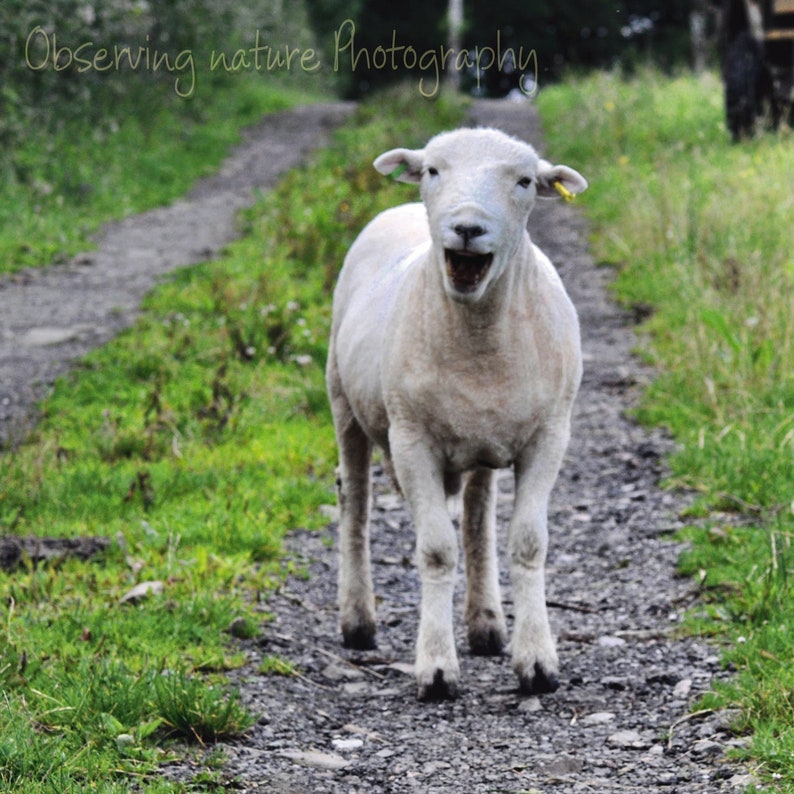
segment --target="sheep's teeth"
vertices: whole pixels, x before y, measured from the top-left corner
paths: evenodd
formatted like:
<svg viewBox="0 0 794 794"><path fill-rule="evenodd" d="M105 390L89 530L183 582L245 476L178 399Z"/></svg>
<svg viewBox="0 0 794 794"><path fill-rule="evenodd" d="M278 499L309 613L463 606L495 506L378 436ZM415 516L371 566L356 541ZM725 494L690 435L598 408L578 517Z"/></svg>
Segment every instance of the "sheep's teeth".
<svg viewBox="0 0 794 794"><path fill-rule="evenodd" d="M445 254L447 270L447 274L457 290L461 292L473 291L479 285L485 276L493 260L493 254L485 254L468 251L461 251L447 250Z"/></svg>

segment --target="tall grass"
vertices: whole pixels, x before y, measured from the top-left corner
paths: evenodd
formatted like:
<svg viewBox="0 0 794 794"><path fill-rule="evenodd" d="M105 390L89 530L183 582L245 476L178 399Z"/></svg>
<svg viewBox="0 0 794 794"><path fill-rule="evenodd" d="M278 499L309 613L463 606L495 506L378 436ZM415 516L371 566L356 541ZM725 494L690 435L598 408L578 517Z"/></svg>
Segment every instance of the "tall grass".
<svg viewBox="0 0 794 794"><path fill-rule="evenodd" d="M615 295L623 302L653 313L640 329L643 353L657 366L658 375L637 412L641 420L670 427L680 450L672 457L673 483L695 489L701 495L692 513L706 520L688 533L693 548L681 562L685 571L702 576L713 598L692 622L693 629L725 638L725 656L739 671L730 685L720 687L715 703L742 706L739 728L753 733L750 753L760 772L784 791L794 791L794 714L790 694L794 689L794 645L791 641L793 605L790 546L794 527L794 229L791 219L794 205L794 141L789 130L732 146L722 120L722 89L716 76L667 78L650 70L631 82L610 74L593 75L544 92L540 101L554 157L571 162L592 180L586 203L597 258L616 268Z"/></svg>
<svg viewBox="0 0 794 794"><path fill-rule="evenodd" d="M443 102L418 104L414 95L396 93L362 109L351 126L339 132L332 147L290 175L241 219L245 234L222 259L184 270L149 296L137 326L88 357L74 374L60 382L44 407L44 421L26 445L0 458L0 532L53 536L104 535L114 542L101 560L25 567L0 578L0 782L23 792L79 790L86 780L100 790L118 791L131 774L156 791L181 790L154 780L156 765L176 750L168 744L172 736L205 741L244 730L251 719L224 682L223 673L245 661L230 636L250 635L264 617L257 605L290 568L281 558L281 538L293 527L320 528L324 522L317 507L333 498L335 447L323 381L332 287L345 250L358 230L379 209L414 196L412 189L379 177L370 164L375 154L397 144L416 145L438 128L454 125L460 110ZM159 581L163 590L134 603L121 603L134 584ZM270 659L260 674L288 674L290 666Z"/></svg>

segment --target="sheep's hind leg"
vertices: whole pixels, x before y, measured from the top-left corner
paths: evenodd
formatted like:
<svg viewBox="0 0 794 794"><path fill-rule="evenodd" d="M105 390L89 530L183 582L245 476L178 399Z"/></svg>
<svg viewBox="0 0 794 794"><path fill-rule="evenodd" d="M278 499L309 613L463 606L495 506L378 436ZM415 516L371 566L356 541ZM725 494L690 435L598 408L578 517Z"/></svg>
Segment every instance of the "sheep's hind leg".
<svg viewBox="0 0 794 794"><path fill-rule="evenodd" d="M375 598L372 579L369 542L370 478L369 467L373 445L355 418L343 395L335 395L332 404L339 449L338 496L340 510L339 537L339 574L338 585L340 618L344 646L360 650L376 648Z"/></svg>
<svg viewBox="0 0 794 794"><path fill-rule="evenodd" d="M500 597L496 543L496 501L495 486L496 472L490 469L482 468L474 471L466 483L463 500L462 536L464 545L467 582L465 611L470 649L476 655L497 655L502 653L507 639L507 630Z"/></svg>

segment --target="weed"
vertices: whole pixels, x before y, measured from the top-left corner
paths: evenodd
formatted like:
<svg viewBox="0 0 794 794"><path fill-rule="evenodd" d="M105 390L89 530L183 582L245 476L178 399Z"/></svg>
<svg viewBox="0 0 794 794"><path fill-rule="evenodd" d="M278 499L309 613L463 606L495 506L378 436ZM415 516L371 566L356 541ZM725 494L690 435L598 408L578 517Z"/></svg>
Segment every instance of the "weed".
<svg viewBox="0 0 794 794"><path fill-rule="evenodd" d="M258 670L260 674L268 676L280 676L291 677L297 675L298 671L295 665L287 660L277 656L268 655L263 658L259 666Z"/></svg>
<svg viewBox="0 0 794 794"><path fill-rule="evenodd" d="M153 680L154 703L158 717L164 727L185 738L194 738L202 744L242 733L255 722L255 718L247 712L240 702L239 694L235 692L229 693L222 687L207 686L205 682L178 672L163 672Z"/></svg>

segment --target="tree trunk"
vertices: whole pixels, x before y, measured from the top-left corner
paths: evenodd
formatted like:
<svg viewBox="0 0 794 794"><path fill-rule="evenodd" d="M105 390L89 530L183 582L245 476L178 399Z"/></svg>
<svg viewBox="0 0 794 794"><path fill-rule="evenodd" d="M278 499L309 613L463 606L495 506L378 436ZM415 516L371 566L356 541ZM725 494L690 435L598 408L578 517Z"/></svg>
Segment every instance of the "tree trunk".
<svg viewBox="0 0 794 794"><path fill-rule="evenodd" d="M696 74L702 73L706 68L708 60L708 44L707 27L708 5L707 0L693 0L692 9L690 16L690 29L692 52L692 65Z"/></svg>

